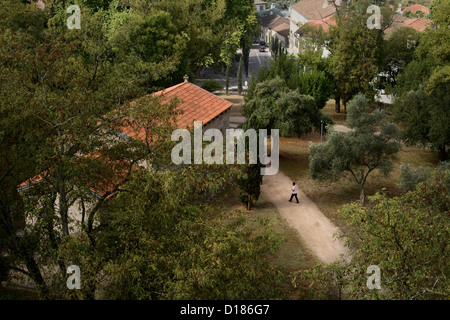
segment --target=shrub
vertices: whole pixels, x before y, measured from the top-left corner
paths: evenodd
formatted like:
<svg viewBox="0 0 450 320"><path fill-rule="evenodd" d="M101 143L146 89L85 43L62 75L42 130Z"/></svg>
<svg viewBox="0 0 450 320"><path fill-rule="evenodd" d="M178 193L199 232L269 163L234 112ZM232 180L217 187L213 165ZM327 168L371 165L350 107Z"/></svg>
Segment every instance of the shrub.
<svg viewBox="0 0 450 320"><path fill-rule="evenodd" d="M415 170L408 164L402 163L400 168L401 170L400 175L401 181L399 185L398 185L403 191L407 192L415 189L418 184L430 178L431 174L430 169L425 167L420 166Z"/></svg>
<svg viewBox="0 0 450 320"><path fill-rule="evenodd" d="M222 84L218 81L216 80L211 79L203 81L201 87L206 90L210 92L212 92L220 90L223 88Z"/></svg>

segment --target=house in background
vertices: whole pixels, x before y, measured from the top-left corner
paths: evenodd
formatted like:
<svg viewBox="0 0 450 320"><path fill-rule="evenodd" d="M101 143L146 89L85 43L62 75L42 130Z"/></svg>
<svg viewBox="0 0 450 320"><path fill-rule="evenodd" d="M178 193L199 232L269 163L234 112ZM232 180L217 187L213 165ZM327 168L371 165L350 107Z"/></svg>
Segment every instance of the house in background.
<svg viewBox="0 0 450 320"><path fill-rule="evenodd" d="M226 129L229 129L230 119L230 115L232 103L209 92L187 81L189 80L185 76L185 81L179 84L155 93L155 95L163 94L168 100L170 100L175 97L181 101L178 107L184 112L177 117L177 128L188 128L193 126L194 121L202 121L203 125L203 130L212 129L219 129L224 135Z"/></svg>
<svg viewBox="0 0 450 320"><path fill-rule="evenodd" d="M397 14L393 14L393 21L389 28L387 28L384 32L386 37L388 37L396 30L402 27L409 27L419 32L423 32L426 28L431 28L432 26L432 20L424 18L414 18L410 19L405 16Z"/></svg>
<svg viewBox="0 0 450 320"><path fill-rule="evenodd" d="M403 15L408 16L411 14L415 16L416 17L425 17L429 15L430 14L430 10L428 7L418 4L414 4L403 9L402 12Z"/></svg>
<svg viewBox="0 0 450 320"><path fill-rule="evenodd" d="M315 20L310 20L306 23L301 26L297 32L299 36L298 40L299 42L299 50L300 52L302 46L300 41L303 41L308 35L306 31L306 27L311 28L318 29L326 33L328 33L331 26L336 26L336 17L335 15L331 15L323 19ZM325 48L317 48L316 46L316 49L321 49L323 50L322 57L324 58L329 57L327 56L331 53Z"/></svg>
<svg viewBox="0 0 450 320"><path fill-rule="evenodd" d="M289 44L288 53L296 55L300 52L300 44L302 33L301 27L312 20L319 22L332 15L337 11L331 1L317 0L302 0L290 6L290 18ZM340 0L336 0L336 5L340 5Z"/></svg>
<svg viewBox="0 0 450 320"><path fill-rule="evenodd" d="M185 129L193 128L194 121L203 121L203 132L209 129L218 129L225 135L230 125L230 115L232 103L213 94L189 82L186 76L185 81L174 86L152 94L164 96L162 108L165 101L169 101L176 97L180 102L178 106L182 113L176 117L176 128ZM109 178L103 177L89 183L77 184L76 188L85 192L84 200L76 199L69 208L70 229L76 232L80 227L80 222L85 219L84 213L86 209L91 208L92 200L103 198L109 199L117 195L116 186L124 181L131 164L126 160L120 161L108 159L99 149L88 154L79 156L80 161L88 161L92 159L101 159L104 164L110 168L113 173ZM127 117L125 123L110 129L117 134L117 139L138 140L145 143L146 130L138 125L138 120ZM52 168L22 183L16 188L20 192L25 192L34 186L46 182L52 182ZM145 170L150 167L145 162L132 164L131 170ZM59 194L55 200L55 206L59 207ZM107 142L114 143L114 139ZM73 181L78 181L76 176Z"/></svg>
<svg viewBox="0 0 450 320"><path fill-rule="evenodd" d="M267 3L265 1L259 0L254 0L255 5L256 7L256 11L258 12L267 10Z"/></svg>
<svg viewBox="0 0 450 320"><path fill-rule="evenodd" d="M275 35L282 44L284 48L288 48L289 44L288 40L289 30L289 21L288 19L277 14L272 14L261 17L261 40L263 40L267 43L269 43L269 39Z"/></svg>

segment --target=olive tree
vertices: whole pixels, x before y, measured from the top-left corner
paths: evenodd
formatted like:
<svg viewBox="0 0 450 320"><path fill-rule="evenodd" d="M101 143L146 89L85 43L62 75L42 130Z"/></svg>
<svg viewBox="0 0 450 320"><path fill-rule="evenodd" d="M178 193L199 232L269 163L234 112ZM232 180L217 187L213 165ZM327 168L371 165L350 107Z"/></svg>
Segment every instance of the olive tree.
<svg viewBox="0 0 450 320"><path fill-rule="evenodd" d="M348 113L347 124L352 130L344 135L331 130L327 135L327 143L316 145L310 145L310 171L313 179L322 180L338 180L342 177L344 173L350 173L353 178L360 188L360 199L362 204L364 204L364 187L370 173L377 169L388 175L392 168L391 158L400 150L400 144L396 139L398 131L395 125L387 120L385 115L381 110L376 110L372 113L366 112L368 105L368 101L363 95L359 94L349 103L349 109Z"/></svg>

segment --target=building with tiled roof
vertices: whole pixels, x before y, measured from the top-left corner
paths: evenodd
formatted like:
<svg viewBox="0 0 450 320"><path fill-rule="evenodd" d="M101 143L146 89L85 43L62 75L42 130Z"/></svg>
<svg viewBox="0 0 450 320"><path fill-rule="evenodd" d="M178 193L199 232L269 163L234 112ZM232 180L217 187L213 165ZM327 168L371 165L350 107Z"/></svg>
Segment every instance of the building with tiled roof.
<svg viewBox="0 0 450 320"><path fill-rule="evenodd" d="M213 128L218 129L225 135L225 130L229 128L229 122L232 103L209 92L191 83L186 81L163 90L157 92L152 95L157 96L163 96L162 104L167 103L175 98L179 101L178 109L181 113L177 116L176 123L176 127L181 129L184 128L192 128L195 121L202 121L204 130ZM145 142L145 129L136 126L136 122L132 119L127 119L127 126L121 126L119 129L121 135Z"/></svg>
<svg viewBox="0 0 450 320"><path fill-rule="evenodd" d="M307 26L317 27L321 29L322 31L327 32L329 31L330 26L336 26L336 19L334 14L323 19L313 20L311 20L309 21L300 28L300 32L303 31L304 27Z"/></svg>
<svg viewBox="0 0 450 320"><path fill-rule="evenodd" d="M261 39L269 43L269 38L273 36L277 36L280 41L281 41L286 48L288 44L287 36L289 35L290 23L288 19L277 14L271 14L261 18Z"/></svg>
<svg viewBox="0 0 450 320"><path fill-rule="evenodd" d="M310 20L320 20L329 16L335 13L336 11L335 7L330 2L326 2L323 0L301 0L290 6L291 12L291 18L303 24ZM298 15L298 17L295 16Z"/></svg>
<svg viewBox="0 0 450 320"><path fill-rule="evenodd" d="M423 32L426 28L431 27L432 22L433 21L428 19L422 18L417 18L409 19L406 17L398 14L394 14L392 18L393 20L390 26L384 32L386 37L388 37L396 30L403 27L409 27L414 29L419 32Z"/></svg>
<svg viewBox="0 0 450 320"><path fill-rule="evenodd" d="M265 1L259 0L254 0L255 5L256 9L257 12L264 11L267 9L267 3Z"/></svg>
<svg viewBox="0 0 450 320"><path fill-rule="evenodd" d="M272 29L283 23L288 23L289 21L288 19L281 16L277 14L271 14L261 18L261 23L263 27L267 28Z"/></svg>
<svg viewBox="0 0 450 320"><path fill-rule="evenodd" d="M162 97L163 104L175 98L180 101L177 108L181 111L176 120L176 126L179 128L192 128L195 121L203 121L203 132L210 128L220 129L224 135L225 130L229 128L229 119L232 103L217 96L191 83L187 82L187 77L185 82L176 85L161 91L155 93L152 95ZM110 175L104 176L99 173L98 177L92 181L83 183L83 189L89 192L93 197L110 199L116 195L116 187L120 184L124 182L129 170L143 169L148 167L144 164L134 164L130 167L131 164L126 160L110 160L100 149L85 155L81 155L77 160L87 162L100 158L104 161L105 168L109 168ZM145 129L137 126L134 119L128 118L119 127L112 130L120 137L127 139L133 139L145 142ZM52 170L48 170L22 183L18 186L18 190L22 192L35 185L47 180L51 181ZM76 221L81 221L80 206L79 200L69 208L69 214ZM77 176L73 178L77 182Z"/></svg>
<svg viewBox="0 0 450 320"><path fill-rule="evenodd" d="M390 26L386 29L384 31L385 36L388 37L396 30L402 27L405 27L404 22L409 19L399 14L394 14L392 17L392 22Z"/></svg>
<svg viewBox="0 0 450 320"><path fill-rule="evenodd" d="M410 6L409 6L403 9L402 12L404 12L408 11L414 14L416 14L417 11L420 11L427 15L430 14L430 10L429 8L419 4L415 4Z"/></svg>
<svg viewBox="0 0 450 320"><path fill-rule="evenodd" d="M423 32L426 28L431 27L432 22L433 21L428 19L422 18L415 18L413 19L409 19L405 20L403 24L416 30L416 31Z"/></svg>

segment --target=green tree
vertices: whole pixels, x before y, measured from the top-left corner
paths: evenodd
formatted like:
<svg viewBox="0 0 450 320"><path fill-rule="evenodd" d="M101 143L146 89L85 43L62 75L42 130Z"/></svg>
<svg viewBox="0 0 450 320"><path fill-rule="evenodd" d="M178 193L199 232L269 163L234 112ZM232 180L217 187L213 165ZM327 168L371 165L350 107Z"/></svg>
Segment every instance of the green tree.
<svg viewBox="0 0 450 320"><path fill-rule="evenodd" d="M327 48L331 53L330 71L335 79L337 97L343 101L345 113L348 101L355 95L361 92L372 100L375 94L374 86L371 83L377 75L379 68L380 51L383 43L383 30L389 22L390 10L382 11L383 15L381 29L369 29L367 26L367 18L366 9L371 4L367 1L358 1L349 3L345 2L336 15L337 27L330 27L330 33Z"/></svg>
<svg viewBox="0 0 450 320"><path fill-rule="evenodd" d="M243 112L248 120L244 125L244 129L278 129L281 136L291 136L295 135L300 136L309 133L315 128L320 128L320 121L324 119L327 124L331 121L324 117L318 108L316 103L313 98L305 95L301 95L298 91L289 89L281 78L277 77L257 84L251 99L246 102L243 107Z"/></svg>
<svg viewBox="0 0 450 320"><path fill-rule="evenodd" d="M409 191L414 190L419 183L427 180L430 178L431 172L430 168L419 166L416 170L412 169L412 166L408 164L402 163L400 167L400 175L401 181L399 187L405 192Z"/></svg>
<svg viewBox="0 0 450 320"><path fill-rule="evenodd" d="M226 77L225 82L226 92L227 96L229 93L229 89L230 75L229 77L231 67L229 63L226 68Z"/></svg>
<svg viewBox="0 0 450 320"><path fill-rule="evenodd" d="M260 187L262 180L260 169L261 169L261 165L257 164L246 164L241 166L241 170L240 174L237 179L237 184L239 188L239 197L241 201L246 207L249 211L254 204L254 202L258 200L260 193Z"/></svg>
<svg viewBox="0 0 450 320"><path fill-rule="evenodd" d="M241 94L242 92L242 54L239 60L238 75L237 73L238 83L238 94Z"/></svg>
<svg viewBox="0 0 450 320"><path fill-rule="evenodd" d="M317 104L317 107L321 109L325 106L327 101L332 97L334 89L332 79L330 79L325 71L320 71L315 69L308 71L299 71L298 82L299 93L307 95L313 97Z"/></svg>
<svg viewBox="0 0 450 320"><path fill-rule="evenodd" d="M385 43L382 47L383 70L384 72L381 78L381 85L386 88L388 92L395 90L398 80L398 76L413 59L415 50L419 43L419 32L418 32L412 28L406 27L401 27L401 28L394 30L385 42Z"/></svg>
<svg viewBox="0 0 450 320"><path fill-rule="evenodd" d="M325 295L324 289L330 287L339 288L346 299L426 300L449 299L449 282L448 275L450 271L448 261L450 253L448 244L450 239L448 210L449 212L450 171L440 169L433 174L432 178L419 184L415 189L402 196L392 198L382 194L369 197L370 205L366 206L356 203L348 204L339 212L342 217L355 231L357 237L346 236L345 240L351 251L351 261L336 262L328 266L320 265L313 269L299 272L297 280L303 279L311 283L312 290L321 296ZM368 290L366 283L368 279L367 268L372 265L377 265L381 272L381 290Z"/></svg>
<svg viewBox="0 0 450 320"><path fill-rule="evenodd" d="M129 192L122 193L109 204L107 210L102 210L97 237L98 245L90 255L86 255L85 241L72 238L61 254L79 259L80 267L84 270L90 270L94 264L98 264L100 272L90 274L93 283L97 283L97 294L98 298L117 299L227 299L272 298L279 297L278 284L280 280L278 269L270 267L260 258L262 254L272 252L278 248L280 243L267 221L259 223L261 230L250 232L245 218L241 213L222 219L221 208L206 203L228 183L229 179L234 173L230 168L222 166L195 166L185 167L182 171L165 170L160 172L144 171L136 172L127 184L126 188ZM259 286L254 286L254 281L258 282ZM266 228L260 223L267 223Z"/></svg>
<svg viewBox="0 0 450 320"><path fill-rule="evenodd" d="M2 66L0 93L4 99L0 105L2 128L1 178L2 190L0 226L5 239L0 246L12 269L32 279L43 296L50 297L48 280L53 276L56 282L66 277L67 261L57 254L60 248L73 231L74 225L68 209L79 202L82 208L82 235L95 247L95 225L98 211L112 194L116 193L127 179L137 161L150 159L148 144L132 140L120 140L111 128L126 117L122 112L110 113L136 92L143 92L135 89L148 75L150 62L153 67L159 66L164 57L150 59L144 72L138 71L142 65L137 54L130 53L125 57L126 48L119 53L106 33L108 23L103 20L106 13L101 11L93 13L85 8L83 12L84 29L70 31L62 24L56 23L65 18L65 9L55 8L53 15L46 16L48 26L42 25L41 32L34 34L14 24L2 25L0 59ZM174 109L169 107L166 112L158 106L161 111L152 114L153 121L171 124L174 117L164 117ZM31 11L25 5L16 9L31 19L42 13ZM20 194L16 191L18 185L40 181L36 185ZM91 188L100 193L98 198L90 196ZM44 276L40 270L44 267L51 271ZM27 181L35 177L37 181ZM144 123L148 120L141 116Z"/></svg>
<svg viewBox="0 0 450 320"><path fill-rule="evenodd" d="M430 145L433 149L437 149L442 160L448 159L448 147L450 139L450 129L448 125L450 118L450 111L448 102L450 98L450 93L448 89L450 82L450 37L448 16L450 9L448 2L444 1L436 1L434 5L437 13L433 22L433 28L429 28L421 35L419 44L416 50L414 59L399 76L399 83L396 89L397 98L394 102L393 112L403 131L404 137L408 143L413 144Z"/></svg>
<svg viewBox="0 0 450 320"><path fill-rule="evenodd" d="M397 130L394 124L387 121L386 116L383 112L376 110L372 113L367 113L368 101L363 95L357 95L349 105L347 125L353 130L345 134L341 134L333 131L327 134L327 140L325 144L313 145L310 146L310 171L313 179L324 180L338 180L347 172L351 175L360 188L360 200L363 205L365 200L364 189L367 179L370 173L377 169L387 176L392 169L392 164L390 160L400 149L400 144L395 140L397 136ZM379 128L380 132L376 132Z"/></svg>

